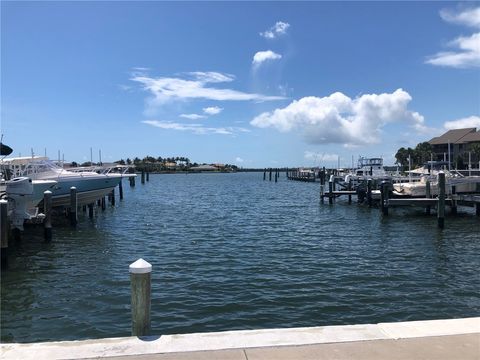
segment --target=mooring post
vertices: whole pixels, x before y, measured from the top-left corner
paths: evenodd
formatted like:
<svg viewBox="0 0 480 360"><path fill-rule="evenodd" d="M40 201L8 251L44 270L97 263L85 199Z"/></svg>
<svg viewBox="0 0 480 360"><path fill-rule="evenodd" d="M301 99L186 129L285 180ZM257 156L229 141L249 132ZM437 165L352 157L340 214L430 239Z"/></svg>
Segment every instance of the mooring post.
<svg viewBox="0 0 480 360"><path fill-rule="evenodd" d="M94 203L90 203L92 204L88 204L88 214L90 219L93 219L94 213Z"/></svg>
<svg viewBox="0 0 480 360"><path fill-rule="evenodd" d="M272 181L272 170L270 167L269 172L269 181Z"/></svg>
<svg viewBox="0 0 480 360"><path fill-rule="evenodd" d="M70 189L70 207L69 211L70 225L74 228L77 224L77 191L76 187L72 186Z"/></svg>
<svg viewBox="0 0 480 360"><path fill-rule="evenodd" d="M445 196L446 192L445 185L446 185L445 180L445 174L442 170L438 174L438 192L439 190L438 201L437 213L438 219L438 227L442 229L444 228L445 214Z"/></svg>
<svg viewBox="0 0 480 360"><path fill-rule="evenodd" d="M480 216L480 203L476 203L476 216Z"/></svg>
<svg viewBox="0 0 480 360"><path fill-rule="evenodd" d="M148 170L146 173L146 181L149 182L149 176L150 172Z"/></svg>
<svg viewBox="0 0 480 360"><path fill-rule="evenodd" d="M145 171L146 170L142 169L141 174L141 183L144 184L145 184Z"/></svg>
<svg viewBox="0 0 480 360"><path fill-rule="evenodd" d="M266 179L266 169L264 169L263 176L263 181L267 180Z"/></svg>
<svg viewBox="0 0 480 360"><path fill-rule="evenodd" d="M454 185L452 185L451 190L451 213L453 214L457 214L457 202L455 198L456 194L456 186Z"/></svg>
<svg viewBox="0 0 480 360"><path fill-rule="evenodd" d="M348 190L351 191L352 191L352 180L353 179L349 178L348 186ZM352 196L350 193L348 196L348 203L351 204L352 202Z"/></svg>
<svg viewBox="0 0 480 360"><path fill-rule="evenodd" d="M103 211L107 210L106 209L106 203L105 196L102 196L101 201L100 199L101 205L102 212Z"/></svg>
<svg viewBox="0 0 480 360"><path fill-rule="evenodd" d="M431 198L431 184L429 180L427 178L426 183L426 198ZM431 211L431 207L432 206L428 205L426 207L426 214L429 215L430 215Z"/></svg>
<svg viewBox="0 0 480 360"><path fill-rule="evenodd" d="M373 181L372 179L368 179L367 182L367 202L369 207L372 207L373 202L372 195L372 185Z"/></svg>
<svg viewBox="0 0 480 360"><path fill-rule="evenodd" d="M278 174L276 170L275 172L275 177L274 178L276 184L278 180Z"/></svg>
<svg viewBox="0 0 480 360"><path fill-rule="evenodd" d="M1 244L0 252L1 254L1 269L7 269L8 267L8 220L7 216L8 210L8 200L0 200L0 222Z"/></svg>
<svg viewBox="0 0 480 360"><path fill-rule="evenodd" d="M381 206L383 215L388 216L389 188L389 183L386 181L382 181L380 186L381 194Z"/></svg>
<svg viewBox="0 0 480 360"><path fill-rule="evenodd" d="M122 182L123 184L123 178L122 178L119 183L119 199L122 200L123 200L123 187Z"/></svg>
<svg viewBox="0 0 480 360"><path fill-rule="evenodd" d="M114 208L115 204L115 188L113 188L111 192L111 206L113 206Z"/></svg>
<svg viewBox="0 0 480 360"><path fill-rule="evenodd" d="M44 193L43 203L44 207L44 213L45 217L43 222L44 224L44 238L46 242L48 242L52 240L52 224L51 220L52 216L52 192L48 190L47 189Z"/></svg>
<svg viewBox="0 0 480 360"><path fill-rule="evenodd" d="M329 204L333 204L333 200L334 182L334 177L335 176L331 175L329 181Z"/></svg>
<svg viewBox="0 0 480 360"><path fill-rule="evenodd" d="M142 336L149 335L151 327L150 321L151 299L151 277L152 265L144 260L140 259L129 265L129 268L131 284L131 300L132 322L132 336Z"/></svg>

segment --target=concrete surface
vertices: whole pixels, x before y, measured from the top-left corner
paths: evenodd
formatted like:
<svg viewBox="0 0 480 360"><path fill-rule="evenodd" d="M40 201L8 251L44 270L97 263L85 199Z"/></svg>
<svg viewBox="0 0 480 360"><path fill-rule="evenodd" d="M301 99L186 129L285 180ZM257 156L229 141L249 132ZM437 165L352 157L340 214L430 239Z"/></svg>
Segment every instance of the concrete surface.
<svg viewBox="0 0 480 360"><path fill-rule="evenodd" d="M176 359L180 360L221 359L229 360L246 359L384 359L480 359L480 318L421 321L359 325L241 331L154 336L146 338L128 337L78 341L55 342L24 344L0 344L1 359L25 359L23 360L96 358L139 359Z"/></svg>

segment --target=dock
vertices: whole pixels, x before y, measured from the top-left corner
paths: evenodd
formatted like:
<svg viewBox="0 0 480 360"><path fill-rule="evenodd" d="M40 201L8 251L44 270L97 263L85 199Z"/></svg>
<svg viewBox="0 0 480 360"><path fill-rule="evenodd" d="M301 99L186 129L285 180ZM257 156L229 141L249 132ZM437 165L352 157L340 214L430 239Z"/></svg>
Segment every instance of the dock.
<svg viewBox="0 0 480 360"><path fill-rule="evenodd" d="M113 358L118 360L143 359L174 360L198 360L213 359L236 360L271 359L301 359L305 360L322 359L368 359L372 360L389 359L453 359L476 360L480 359L480 317L472 318L354 325L326 326L316 327L233 331L155 336L113 338L90 340L36 343L28 344L0 344L1 357L6 360L21 359L25 360Z"/></svg>

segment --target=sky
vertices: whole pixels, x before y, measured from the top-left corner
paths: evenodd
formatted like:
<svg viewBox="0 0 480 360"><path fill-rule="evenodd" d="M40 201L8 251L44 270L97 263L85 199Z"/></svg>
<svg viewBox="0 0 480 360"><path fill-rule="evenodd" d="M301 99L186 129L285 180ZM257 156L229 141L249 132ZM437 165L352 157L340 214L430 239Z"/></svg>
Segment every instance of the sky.
<svg viewBox="0 0 480 360"><path fill-rule="evenodd" d="M411 147L453 128L480 127L480 4L476 2L117 2L17 2L1 1L1 131L4 143L12 147L15 156L44 155L57 159L59 152L66 161L89 162L92 148L93 161L99 161L99 150L104 162L128 158L187 156L192 162L234 164L240 167L275 167L351 165L360 156L384 158L385 164L392 165L399 147Z"/></svg>

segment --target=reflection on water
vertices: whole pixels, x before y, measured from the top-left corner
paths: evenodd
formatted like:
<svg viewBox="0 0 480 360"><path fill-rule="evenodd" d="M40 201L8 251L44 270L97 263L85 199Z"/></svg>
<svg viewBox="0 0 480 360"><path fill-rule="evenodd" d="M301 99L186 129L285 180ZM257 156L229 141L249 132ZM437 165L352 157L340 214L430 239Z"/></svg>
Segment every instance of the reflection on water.
<svg viewBox="0 0 480 360"><path fill-rule="evenodd" d="M313 326L478 316L480 307L480 279L478 275L480 242L480 220L471 214L446 219L446 230L438 231L435 216L425 216L421 210L393 210L388 218L382 218L378 210L348 204L340 200L333 206L318 204L318 184L287 182L283 176L278 183L262 181L262 173L230 174L152 175L149 183L131 189L124 185L125 199L92 220L81 214L78 229L73 231L65 223L55 226L53 243L44 244L42 228L29 229L21 243L14 247L10 270L1 276L1 341L24 342L126 336L130 333L130 294L128 264L141 257L152 263L152 328L158 334L282 327Z"/></svg>

